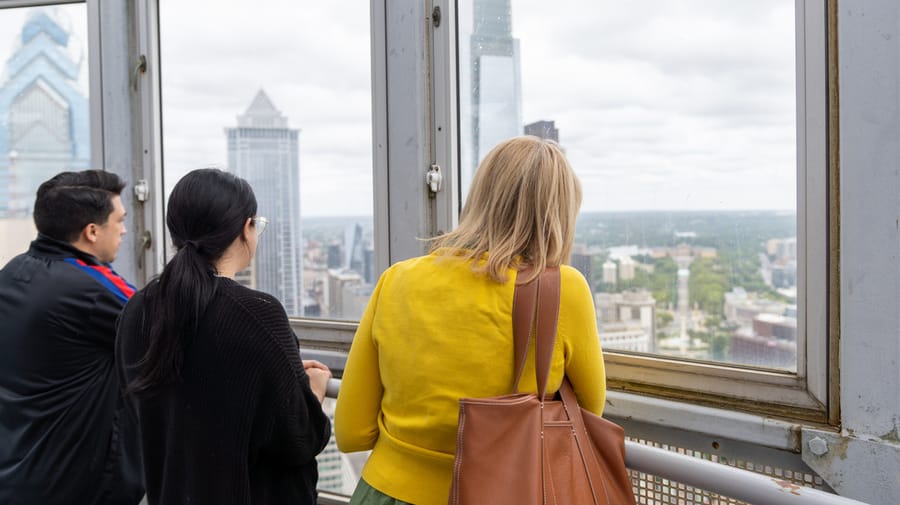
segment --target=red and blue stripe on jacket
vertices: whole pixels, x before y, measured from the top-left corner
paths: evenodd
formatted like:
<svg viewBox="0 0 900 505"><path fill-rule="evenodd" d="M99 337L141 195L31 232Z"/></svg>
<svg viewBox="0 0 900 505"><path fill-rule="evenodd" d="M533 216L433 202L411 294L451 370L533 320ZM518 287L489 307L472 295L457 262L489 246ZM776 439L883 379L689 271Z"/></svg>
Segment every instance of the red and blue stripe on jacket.
<svg viewBox="0 0 900 505"><path fill-rule="evenodd" d="M117 297L123 304L128 301L134 293L136 288L109 267L104 265L95 265L89 264L80 259L74 258L66 258L65 261L77 267L92 277L99 282Z"/></svg>

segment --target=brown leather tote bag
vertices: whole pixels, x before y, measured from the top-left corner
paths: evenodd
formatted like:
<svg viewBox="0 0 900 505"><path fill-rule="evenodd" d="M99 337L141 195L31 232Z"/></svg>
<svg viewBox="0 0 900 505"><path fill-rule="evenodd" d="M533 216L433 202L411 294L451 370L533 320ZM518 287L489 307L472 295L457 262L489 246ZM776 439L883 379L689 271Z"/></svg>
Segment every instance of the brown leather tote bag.
<svg viewBox="0 0 900 505"><path fill-rule="evenodd" d="M624 430L619 426L580 408L568 379L564 378L555 400L544 400L558 321L560 279L559 268L548 268L534 282L516 286L513 313L516 376L511 394L497 397L461 399L456 453L449 505L506 505L555 504L634 505L635 501L629 476L625 466ZM535 365L538 394L518 393L518 384L524 368L530 339L535 325Z"/></svg>

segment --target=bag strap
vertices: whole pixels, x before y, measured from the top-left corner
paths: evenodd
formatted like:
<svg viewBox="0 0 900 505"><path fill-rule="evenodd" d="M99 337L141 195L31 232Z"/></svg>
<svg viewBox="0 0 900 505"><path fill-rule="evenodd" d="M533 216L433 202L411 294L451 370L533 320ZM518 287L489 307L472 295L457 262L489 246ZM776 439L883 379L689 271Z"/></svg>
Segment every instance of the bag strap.
<svg viewBox="0 0 900 505"><path fill-rule="evenodd" d="M512 313L514 342L514 350L516 373L512 388L512 394L518 393L518 387L526 362L528 349L532 333L536 307L539 277L526 284L516 284L515 287ZM527 266L518 272L519 275L527 274L532 270L532 266Z"/></svg>
<svg viewBox="0 0 900 505"><path fill-rule="evenodd" d="M528 288L524 296L515 298L514 314L519 303L523 304L520 312L528 308L524 305L531 302L532 297L537 298L531 306L535 319L535 366L538 389L538 396L542 401L545 397L547 384L557 330L560 301L560 274L558 266L544 270L537 279L536 289ZM564 374L559 392L565 410L573 426L579 450L585 459L594 503L611 503L607 488L607 478L603 474L598 456L592 447L591 440L584 421L583 414L568 378ZM520 340L524 340L525 353L531 336L529 325L529 338L525 339L520 338L521 333L516 334L517 358L521 364L519 371L520 377L525 358L518 355ZM598 496L598 489L602 489L603 495ZM529 301L522 300L527 296ZM521 326L525 324L524 318ZM606 498L602 501L601 496Z"/></svg>
<svg viewBox="0 0 900 505"><path fill-rule="evenodd" d="M577 401L575 393L568 378L564 376L559 392L565 409L573 426L578 446L587 463L586 467L595 503L605 503L610 504L610 497L607 489L609 477L600 470L606 466L601 465L598 455L593 448L592 440L584 422L583 412ZM598 488L602 489L606 502L601 501L597 491ZM608 450L612 450L611 446Z"/></svg>
<svg viewBox="0 0 900 505"><path fill-rule="evenodd" d="M513 325L517 371L513 389L514 394L518 392L518 385L522 375L532 334L532 330L536 325L535 338L535 369L538 398L545 399L557 329L560 293L560 273L558 267L551 267L546 269L533 281L526 284L516 285L514 297L513 316ZM529 267L519 274L531 271Z"/></svg>

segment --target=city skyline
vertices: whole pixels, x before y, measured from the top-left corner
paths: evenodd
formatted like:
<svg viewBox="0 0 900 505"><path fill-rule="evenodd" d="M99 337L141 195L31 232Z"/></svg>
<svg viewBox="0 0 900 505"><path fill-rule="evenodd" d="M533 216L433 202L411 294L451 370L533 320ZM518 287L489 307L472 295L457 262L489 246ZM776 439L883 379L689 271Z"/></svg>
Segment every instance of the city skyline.
<svg viewBox="0 0 900 505"><path fill-rule="evenodd" d="M629 7L606 1L585 5L564 0L548 12L533 1L512 0L513 36L522 41L522 121L553 120L565 134L564 145L585 189L584 211L759 209L793 210L796 202L794 116L793 3L766 0L747 6L694 1L675 6L655 0ZM262 84L304 135L303 215L371 215L371 105L368 9L348 11L332 5L298 6L292 2L268 0L266 10L244 4L225 9L198 1L183 5L163 5L161 21L167 183L194 167L226 165L219 130ZM0 56L8 55L28 8L2 10L0 34ZM71 13L73 38L84 41L86 10L82 4L54 7ZM221 13L221 24L191 23L191 30L176 30L175 19L200 19L211 7ZM316 41L322 26L332 26L341 33L324 53ZM470 32L472 2L460 2L460 35ZM694 29L688 34L676 30L688 16ZM229 65L221 66L210 54L229 54ZM709 97L704 103L686 100L699 94ZM254 34L252 38L232 36L237 32ZM639 26L630 21L636 15L642 19ZM262 15L277 10L284 15ZM566 15L578 8L579 16ZM763 153L752 159L746 153ZM305 65L285 65L287 60Z"/></svg>
<svg viewBox="0 0 900 505"><path fill-rule="evenodd" d="M761 1L752 8L695 0L675 6L655 0L633 7L607 2L562 1L549 10L533 1L512 0L512 36L521 41L522 121L555 120L570 159L584 186L584 211L760 209L794 210L796 193L793 2ZM303 6L271 0L261 9L252 6L216 7L197 1L162 14L164 93L164 121L181 126L185 134L166 133L168 168L215 162L217 149L203 137L217 124L203 117L219 114L218 106L252 94L262 84L304 135L303 215L371 215L371 88L368 8L350 12L332 5ZM178 32L167 19L190 19L212 8L221 13L221 23ZM459 2L460 45L472 34L473 2ZM319 42L323 25L339 32L323 53ZM208 56L229 53L229 65L222 67ZM678 29L689 17L695 29L688 34ZM234 32L255 34L252 39L231 37ZM191 48L189 37L203 40Z"/></svg>

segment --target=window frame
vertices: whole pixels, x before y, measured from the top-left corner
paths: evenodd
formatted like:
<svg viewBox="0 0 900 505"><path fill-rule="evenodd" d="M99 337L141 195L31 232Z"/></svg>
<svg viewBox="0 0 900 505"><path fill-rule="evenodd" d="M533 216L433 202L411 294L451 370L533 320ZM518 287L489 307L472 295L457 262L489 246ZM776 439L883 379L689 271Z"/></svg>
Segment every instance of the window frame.
<svg viewBox="0 0 900 505"><path fill-rule="evenodd" d="M720 363L704 363L608 350L605 355L610 389L634 402L663 398L681 403L728 409L807 423L837 423L835 313L828 311L835 295L835 252L830 249L829 230L834 231L836 185L829 167L834 154L829 151L829 99L836 72L830 68L827 46L835 35L825 33L827 21L835 16L833 3L795 0L797 71L797 148L798 322L798 368L795 374ZM371 0L374 220L376 265L379 273L394 262L424 253L427 246L421 239L456 226L460 203L459 166L456 0L434 0L413 6L413 12L400 12L390 0ZM291 322L305 349L340 353L348 350L357 326L355 322L292 318ZM145 132L159 132L158 77L150 80L158 87L144 103L157 104L142 116L145 141L155 148L145 151L145 166L154 168L161 192L160 140ZM158 69L157 0L140 0L139 12L147 16L138 23L142 47ZM430 194L424 182L431 165L440 165L443 177L442 191ZM154 236L162 236L162 208L154 209ZM156 246L156 267L161 269L163 248ZM440 9L440 21L435 21L435 8ZM421 19L422 23L410 23L408 19Z"/></svg>
<svg viewBox="0 0 900 505"><path fill-rule="evenodd" d="M798 362L796 374L724 363L708 363L612 350L604 351L609 388L622 394L665 399L810 423L836 423L837 415L835 360L836 346L832 335L836 314L828 311L835 293L835 254L829 246L829 231L834 231L836 184L829 165L834 153L829 152L829 95L835 81L835 71L829 63L828 46L836 35L826 30L827 21L835 16L835 6L809 0L795 0L797 149L798 323ZM445 76L456 75L456 29L434 30L435 111L458 107L458 81ZM444 18L456 20L456 0L435 0L434 4L451 15ZM445 163L458 161L458 141L453 147L456 158L445 156ZM439 226L452 227L456 222L446 218ZM459 167L454 165L453 177L459 178ZM629 401L641 402L639 398L630 396Z"/></svg>

